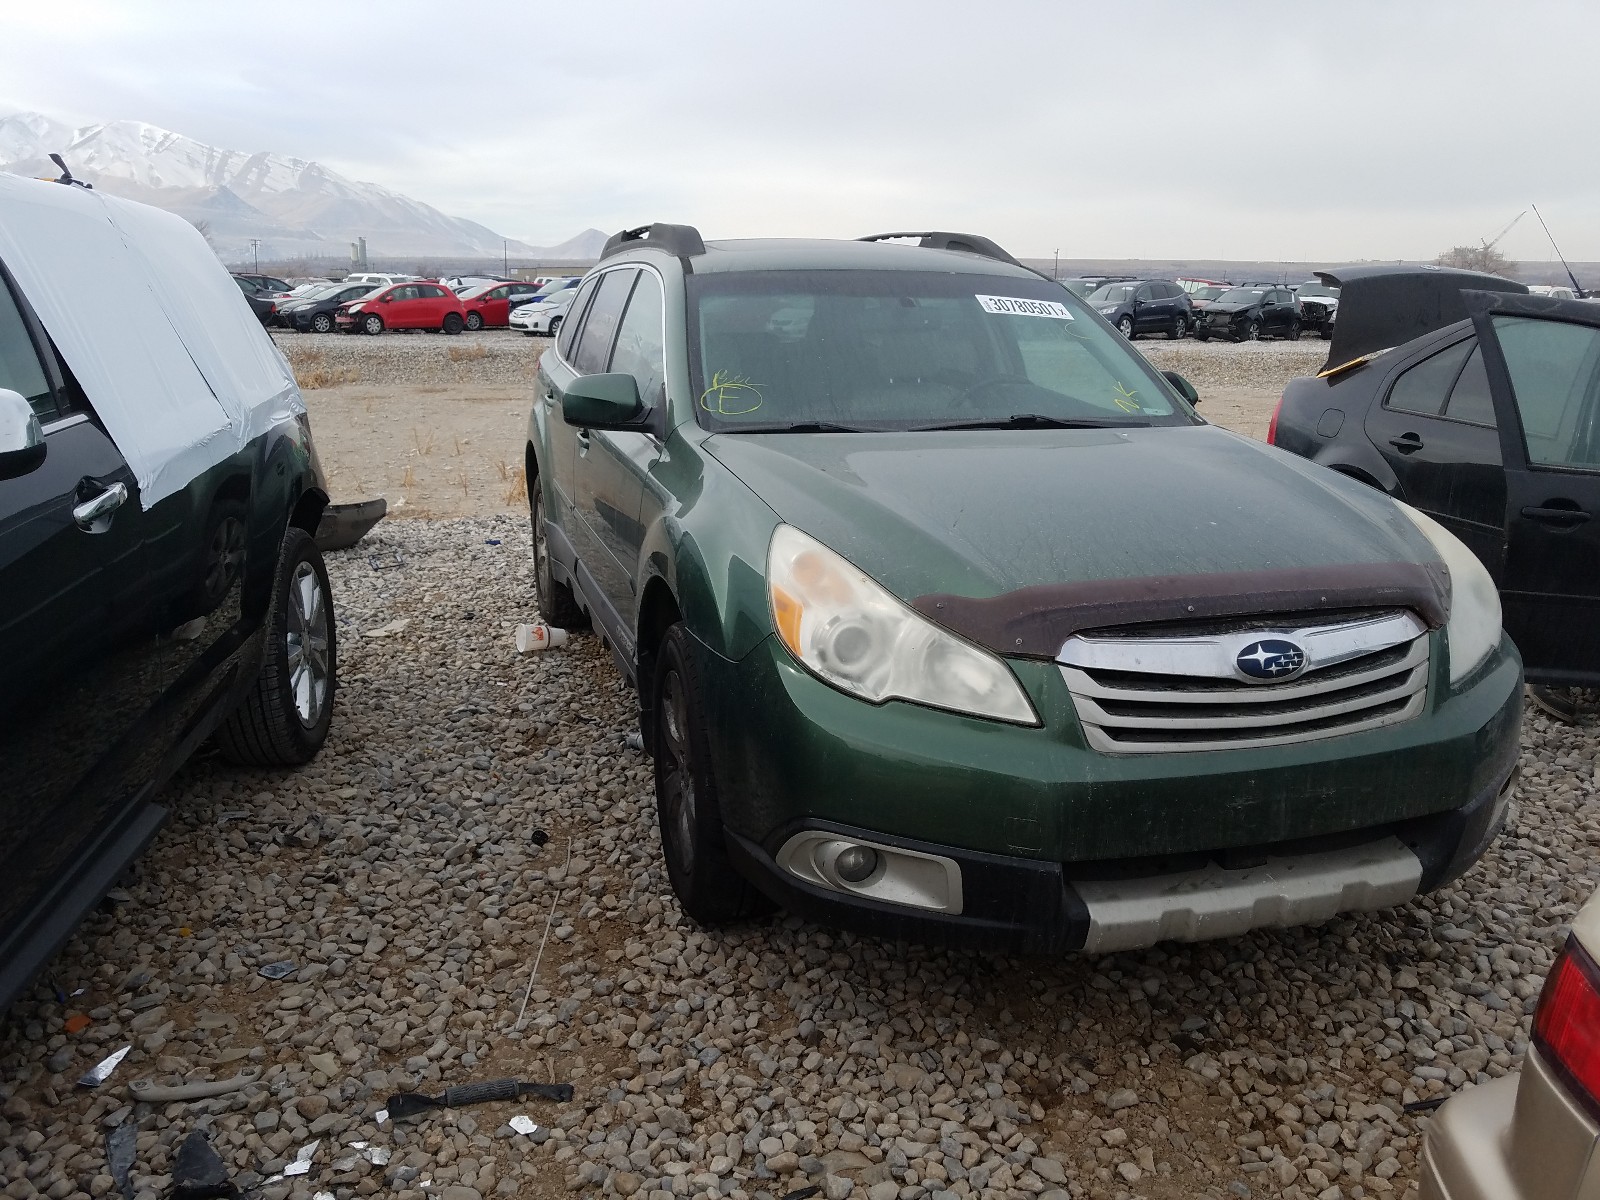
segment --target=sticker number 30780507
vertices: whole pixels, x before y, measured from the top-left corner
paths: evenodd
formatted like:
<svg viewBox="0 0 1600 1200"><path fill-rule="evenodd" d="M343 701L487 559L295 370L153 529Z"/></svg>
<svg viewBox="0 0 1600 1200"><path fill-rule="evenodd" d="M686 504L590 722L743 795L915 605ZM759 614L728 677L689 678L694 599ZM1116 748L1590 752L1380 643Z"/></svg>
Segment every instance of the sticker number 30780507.
<svg viewBox="0 0 1600 1200"><path fill-rule="evenodd" d="M1063 304L1052 301L1045 301L1023 298L982 295L975 295L976 299L984 311L995 314L1010 315L1021 315L1069 321L1073 320L1072 315Z"/></svg>

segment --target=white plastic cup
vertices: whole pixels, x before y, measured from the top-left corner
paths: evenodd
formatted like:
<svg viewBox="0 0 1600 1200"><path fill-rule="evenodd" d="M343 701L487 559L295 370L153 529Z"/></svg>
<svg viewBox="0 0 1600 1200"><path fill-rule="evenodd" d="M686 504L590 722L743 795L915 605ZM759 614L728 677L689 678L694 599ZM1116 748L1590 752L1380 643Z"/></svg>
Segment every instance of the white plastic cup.
<svg viewBox="0 0 1600 1200"><path fill-rule="evenodd" d="M515 632L516 647L519 653L525 654L547 650L565 645L568 639L567 630L551 627L542 623L518 625Z"/></svg>

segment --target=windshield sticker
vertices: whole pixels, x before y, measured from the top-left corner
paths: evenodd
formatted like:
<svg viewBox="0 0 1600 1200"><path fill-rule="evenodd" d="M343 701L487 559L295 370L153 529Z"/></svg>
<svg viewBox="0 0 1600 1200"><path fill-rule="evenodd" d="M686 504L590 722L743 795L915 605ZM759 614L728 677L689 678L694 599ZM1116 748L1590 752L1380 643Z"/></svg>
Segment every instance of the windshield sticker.
<svg viewBox="0 0 1600 1200"><path fill-rule="evenodd" d="M1115 384L1113 402L1117 408L1127 412L1143 412L1142 406L1136 398L1137 393L1126 388L1124 384L1119 381Z"/></svg>
<svg viewBox="0 0 1600 1200"><path fill-rule="evenodd" d="M976 295L976 299L985 312L1002 315L1022 315L1069 321L1075 319L1065 306L1059 302L1000 296Z"/></svg>
<svg viewBox="0 0 1600 1200"><path fill-rule="evenodd" d="M755 411L761 407L763 398L758 385L750 383L749 377L718 371L713 374L711 384L700 397L700 406L705 410L720 416L744 415Z"/></svg>

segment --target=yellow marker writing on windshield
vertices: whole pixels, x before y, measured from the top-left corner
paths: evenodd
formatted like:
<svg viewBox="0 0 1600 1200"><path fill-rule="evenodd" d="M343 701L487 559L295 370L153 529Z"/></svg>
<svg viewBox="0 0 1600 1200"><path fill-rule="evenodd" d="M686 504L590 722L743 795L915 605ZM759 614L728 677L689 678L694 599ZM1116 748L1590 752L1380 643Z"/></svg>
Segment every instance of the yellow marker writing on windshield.
<svg viewBox="0 0 1600 1200"><path fill-rule="evenodd" d="M761 407L763 397L757 386L751 383L748 378L718 371L714 373L710 385L700 397L700 406L707 411L719 415L742 415L752 412Z"/></svg>
<svg viewBox="0 0 1600 1200"><path fill-rule="evenodd" d="M1115 393L1113 397L1113 402L1118 408L1128 412L1142 412L1142 407L1136 399L1136 392L1128 390L1120 381L1115 384Z"/></svg>

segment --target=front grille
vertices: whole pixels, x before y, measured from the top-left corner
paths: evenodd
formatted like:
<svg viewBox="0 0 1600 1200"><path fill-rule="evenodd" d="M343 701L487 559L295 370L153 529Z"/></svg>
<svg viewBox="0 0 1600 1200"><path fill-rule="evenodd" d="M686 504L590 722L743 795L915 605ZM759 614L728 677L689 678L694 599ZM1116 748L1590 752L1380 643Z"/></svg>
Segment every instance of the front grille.
<svg viewBox="0 0 1600 1200"><path fill-rule="evenodd" d="M1102 752L1120 754L1187 752L1289 744L1369 730L1415 718L1425 708L1430 649L1425 625L1410 612L1360 613L1317 625L1296 625L1292 619L1249 619L1186 630L1116 630L1076 635L1065 643L1058 659L1090 746ZM1241 656L1264 642L1290 641L1303 652L1304 666L1287 679L1252 680L1239 665Z"/></svg>

